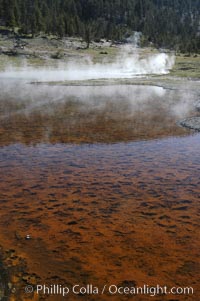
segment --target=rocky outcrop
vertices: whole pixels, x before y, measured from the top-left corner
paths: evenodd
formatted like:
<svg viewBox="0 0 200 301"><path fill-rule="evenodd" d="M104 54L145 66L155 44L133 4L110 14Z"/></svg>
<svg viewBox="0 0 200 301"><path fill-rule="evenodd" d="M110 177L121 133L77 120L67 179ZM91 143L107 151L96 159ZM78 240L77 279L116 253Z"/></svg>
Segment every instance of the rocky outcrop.
<svg viewBox="0 0 200 301"><path fill-rule="evenodd" d="M200 117L192 117L185 119L179 122L180 125L184 127L198 131L200 131Z"/></svg>

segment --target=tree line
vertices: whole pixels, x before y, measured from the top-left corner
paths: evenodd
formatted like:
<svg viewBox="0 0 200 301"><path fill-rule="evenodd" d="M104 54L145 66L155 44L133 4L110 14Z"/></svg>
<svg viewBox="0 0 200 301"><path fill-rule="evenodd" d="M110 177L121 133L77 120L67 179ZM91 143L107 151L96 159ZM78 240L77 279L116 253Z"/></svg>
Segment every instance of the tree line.
<svg viewBox="0 0 200 301"><path fill-rule="evenodd" d="M90 39L99 39L104 38L117 41L121 41L130 35L134 31L139 31L143 33L142 43L145 45L151 43L158 47L166 47L171 48L185 52L200 52L200 0L0 0L0 25L4 25L11 28L19 28L20 34L31 34L33 36L41 32L49 34L54 34L61 37L66 36L80 36L84 38L89 46Z"/></svg>

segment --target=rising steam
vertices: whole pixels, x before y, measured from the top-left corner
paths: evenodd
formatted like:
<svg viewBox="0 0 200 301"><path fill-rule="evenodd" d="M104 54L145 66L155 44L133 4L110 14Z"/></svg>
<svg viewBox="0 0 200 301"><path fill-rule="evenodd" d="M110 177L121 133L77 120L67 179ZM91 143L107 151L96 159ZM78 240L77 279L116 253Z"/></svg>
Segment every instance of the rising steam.
<svg viewBox="0 0 200 301"><path fill-rule="evenodd" d="M80 62L75 61L59 63L56 67L46 67L34 68L29 66L25 63L22 67L19 68L11 66L7 67L4 71L0 73L0 78L25 79L29 81L67 81L74 80L76 81L81 80L104 79L116 79L125 78L129 79L138 76L142 76L154 74L167 74L174 64L175 60L174 55L169 55L165 53L153 54L149 54L142 58L141 58L138 45L139 43L140 36L138 33L128 40L130 44L121 47L120 53L116 58L114 62L110 63L106 62L102 63L93 63L91 59L87 57L83 58Z"/></svg>

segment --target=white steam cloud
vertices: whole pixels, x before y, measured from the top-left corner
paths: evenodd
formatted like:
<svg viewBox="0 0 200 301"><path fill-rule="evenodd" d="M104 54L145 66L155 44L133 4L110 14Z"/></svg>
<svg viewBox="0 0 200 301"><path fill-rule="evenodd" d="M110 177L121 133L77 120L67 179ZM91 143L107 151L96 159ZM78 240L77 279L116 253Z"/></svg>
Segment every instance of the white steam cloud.
<svg viewBox="0 0 200 301"><path fill-rule="evenodd" d="M134 118L135 112L148 112L149 117L154 111L165 112L166 116L172 116L177 120L184 117L185 118L195 110L194 105L197 95L196 91L197 83L189 82L183 86L178 86L174 89L166 89L162 87L137 85L117 85L95 86L76 86L42 85L37 85L27 84L23 81L5 79L5 80L0 81L0 102L1 112L0 120L11 117L12 114L30 114L36 110L47 113L54 112L55 106L69 102L79 103L81 110L103 110L108 104L112 104L113 108L121 107L122 104L127 106L129 108L126 114L128 114ZM17 104L17 110L15 109L15 105L11 105L8 111L9 104Z"/></svg>
<svg viewBox="0 0 200 301"><path fill-rule="evenodd" d="M74 62L64 64L60 64L55 68L46 67L44 68L36 68L25 66L19 68L11 66L4 71L0 73L0 78L13 78L30 80L41 81L56 81L79 80L106 79L114 79L125 78L129 79L138 76L146 75L151 74L167 74L172 67L174 63L174 57L163 53L160 54L157 54L147 58L139 60L138 56L132 57L126 57L126 54L123 55L124 58L114 63L100 64L94 64L90 62L83 64L77 64Z"/></svg>
<svg viewBox="0 0 200 301"><path fill-rule="evenodd" d="M163 53L153 54L148 54L144 57L141 58L140 52L138 46L139 44L140 34L136 33L130 40L131 44L121 47L120 53L116 58L114 62L93 63L91 59L87 57L83 58L82 61L76 62L75 61L58 63L57 67L42 67L36 68L27 66L26 61L22 67L18 67L9 66L2 72L0 72L0 78L24 79L28 81L68 81L107 79L129 79L138 76L142 76L154 74L167 74L174 64L175 60L175 55Z"/></svg>

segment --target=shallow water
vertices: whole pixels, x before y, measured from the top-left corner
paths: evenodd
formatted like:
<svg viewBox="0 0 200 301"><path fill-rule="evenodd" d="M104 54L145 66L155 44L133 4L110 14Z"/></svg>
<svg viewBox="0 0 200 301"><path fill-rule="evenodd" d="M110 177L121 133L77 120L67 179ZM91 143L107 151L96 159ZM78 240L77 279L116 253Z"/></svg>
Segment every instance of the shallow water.
<svg viewBox="0 0 200 301"><path fill-rule="evenodd" d="M193 101L195 97L192 90L187 94L180 89L168 90L158 87L135 86L93 87L63 87L39 86L4 82L1 88L0 106L1 110L0 123L1 140L0 157L1 174L0 243L7 252L4 263L14 267L11 277L17 290L12 300L27 299L22 293L22 287L29 283L66 284L70 285L91 283L95 285L131 283L169 286L194 286L196 296L181 296L181 300L197 300L200 276L199 244L199 223L200 207L199 202L200 166L199 158L200 136L177 126L177 122L180 118L194 115ZM118 300L119 296L105 296L98 296L99 300ZM169 296L158 296L155 300L175 300ZM98 300L95 296L84 296L84 300ZM138 296L137 300L149 300L150 296ZM63 300L56 296L47 300ZM71 296L71 300L80 299L80 296ZM30 241L25 239L26 235L31 235ZM121 300L127 300L124 295Z"/></svg>
<svg viewBox="0 0 200 301"><path fill-rule="evenodd" d="M194 110L193 103L195 96L187 91L165 89L161 87L145 86L90 86L66 86L31 85L23 82L9 81L4 81L1 86L0 106L1 114L0 118L1 130L1 145L6 145L12 143L34 144L41 143L94 143L99 142L104 143L123 142L178 135L182 135L186 132L176 124L179 119L187 116Z"/></svg>

